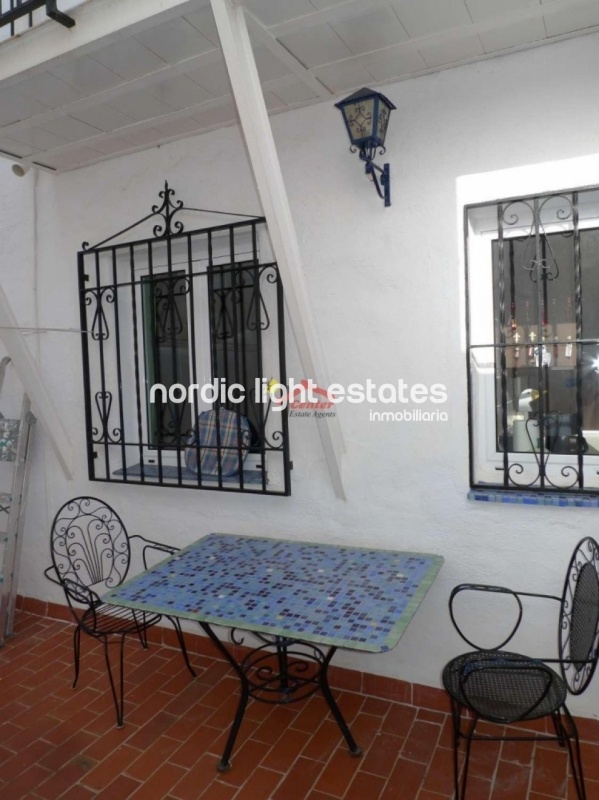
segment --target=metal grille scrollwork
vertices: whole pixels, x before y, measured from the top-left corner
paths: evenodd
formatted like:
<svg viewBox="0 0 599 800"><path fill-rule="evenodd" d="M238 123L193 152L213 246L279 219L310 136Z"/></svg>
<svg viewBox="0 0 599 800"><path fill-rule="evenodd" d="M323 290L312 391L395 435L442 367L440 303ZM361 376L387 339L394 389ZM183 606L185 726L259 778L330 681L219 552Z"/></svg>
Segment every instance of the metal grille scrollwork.
<svg viewBox="0 0 599 800"><path fill-rule="evenodd" d="M572 694L580 694L587 688L596 668L599 644L599 551L593 539L587 538L582 540L573 555L566 578L562 602L559 646L562 665L562 673Z"/></svg>
<svg viewBox="0 0 599 800"><path fill-rule="evenodd" d="M277 264L273 260L264 218L241 215L244 219L204 228L193 227L191 223L198 213L218 214L186 206L166 183L149 215L91 247L86 241L79 255L79 280L89 473L91 479L269 494L290 494L289 442L286 411L271 414L263 389L271 378L286 383L283 291ZM229 391L233 385L242 386L242 396ZM147 237L131 239L132 232L144 231Z"/></svg>
<svg viewBox="0 0 599 800"><path fill-rule="evenodd" d="M599 455L599 313L592 299L599 288L597 265L599 252L599 189L518 198L496 203L484 203L466 208L468 379L470 431L470 479L473 487L494 485L505 489L556 492L599 492L599 463L586 460ZM590 299L583 303L583 290Z"/></svg>
<svg viewBox="0 0 599 800"><path fill-rule="evenodd" d="M59 578L87 586L104 585L106 589L117 586L125 579L130 563L130 549L128 536L120 518L110 507L95 498L86 497L72 500L61 509L61 514L55 521L51 540L52 558Z"/></svg>

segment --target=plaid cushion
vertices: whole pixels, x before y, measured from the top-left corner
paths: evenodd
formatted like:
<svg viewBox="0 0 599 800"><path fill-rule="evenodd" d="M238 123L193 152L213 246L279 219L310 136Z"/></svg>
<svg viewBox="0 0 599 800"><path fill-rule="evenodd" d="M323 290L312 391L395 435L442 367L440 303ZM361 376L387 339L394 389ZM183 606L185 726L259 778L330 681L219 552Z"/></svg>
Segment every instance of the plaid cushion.
<svg viewBox="0 0 599 800"><path fill-rule="evenodd" d="M187 468L197 473L198 444L202 474L218 476L220 460L220 474L224 476L235 475L241 470L243 462L247 454L251 435L248 421L246 417L221 407L218 411L214 410L202 412L198 417L197 424L187 443L185 454Z"/></svg>

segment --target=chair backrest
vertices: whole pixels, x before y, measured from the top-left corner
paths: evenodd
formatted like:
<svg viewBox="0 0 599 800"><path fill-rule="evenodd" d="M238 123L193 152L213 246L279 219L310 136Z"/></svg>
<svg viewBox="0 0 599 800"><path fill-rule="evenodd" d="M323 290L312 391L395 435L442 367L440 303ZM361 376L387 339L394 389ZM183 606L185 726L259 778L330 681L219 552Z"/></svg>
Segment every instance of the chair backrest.
<svg viewBox="0 0 599 800"><path fill-rule="evenodd" d="M124 525L118 514L106 503L94 497L77 497L64 504L57 513L52 524L51 539L51 557L58 579L88 587L96 586L101 583L107 588L118 586L126 577L130 563L130 544L128 535Z"/></svg>
<svg viewBox="0 0 599 800"><path fill-rule="evenodd" d="M559 650L562 675L571 694L581 694L588 686L595 671L599 654L599 546L593 538L587 537L579 542L572 556L566 576L561 606L559 632Z"/></svg>

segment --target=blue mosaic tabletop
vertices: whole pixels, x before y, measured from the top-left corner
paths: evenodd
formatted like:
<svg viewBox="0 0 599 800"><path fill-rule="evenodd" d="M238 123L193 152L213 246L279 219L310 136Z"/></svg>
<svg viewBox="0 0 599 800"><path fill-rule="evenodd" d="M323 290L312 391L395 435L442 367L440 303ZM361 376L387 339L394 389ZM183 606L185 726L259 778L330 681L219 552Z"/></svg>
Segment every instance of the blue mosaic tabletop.
<svg viewBox="0 0 599 800"><path fill-rule="evenodd" d="M146 572L127 581L102 597L106 602L183 618L317 643L373 652L387 651L396 645L442 565L444 559L439 555L360 548L214 533L199 540Z"/></svg>

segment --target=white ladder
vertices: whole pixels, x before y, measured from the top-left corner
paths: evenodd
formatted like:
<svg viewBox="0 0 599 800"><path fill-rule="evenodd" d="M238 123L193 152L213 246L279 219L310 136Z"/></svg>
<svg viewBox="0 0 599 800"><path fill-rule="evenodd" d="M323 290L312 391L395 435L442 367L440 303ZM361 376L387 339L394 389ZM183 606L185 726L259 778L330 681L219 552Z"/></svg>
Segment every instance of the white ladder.
<svg viewBox="0 0 599 800"><path fill-rule="evenodd" d="M19 567L22 546L23 526L29 474L29 458L33 432L36 419L31 411L29 397L24 393L22 403L20 419L0 418L0 461L13 462L12 484L10 492L0 492L0 646L4 644L5 638L13 635L13 630ZM11 359L7 356L0 361L0 395L4 384L6 369Z"/></svg>

